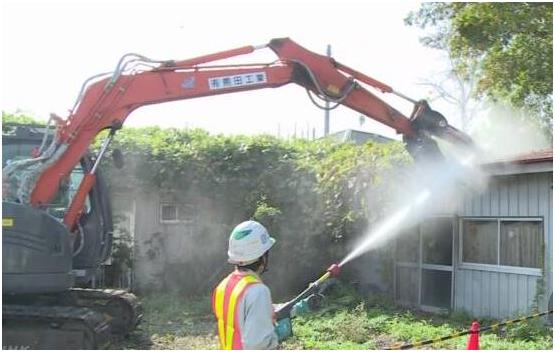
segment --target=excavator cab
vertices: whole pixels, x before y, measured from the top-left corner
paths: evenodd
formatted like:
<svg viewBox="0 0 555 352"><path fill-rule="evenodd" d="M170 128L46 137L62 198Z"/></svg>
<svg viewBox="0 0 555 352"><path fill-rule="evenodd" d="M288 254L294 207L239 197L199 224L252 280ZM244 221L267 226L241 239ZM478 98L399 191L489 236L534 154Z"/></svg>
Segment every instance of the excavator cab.
<svg viewBox="0 0 555 352"><path fill-rule="evenodd" d="M80 286L87 285L97 273L97 268L109 257L112 239L112 221L107 189L100 174L96 184L90 192L84 205L84 215L73 233L63 224L64 215L84 175L93 165L91 154L86 154L68 177L62 180L59 193L49 204L37 208L19 203L12 185L3 180L3 294L60 292L76 285ZM29 158L42 142L45 130L44 126L12 124L3 126L3 139L2 164L3 168L11 162Z"/></svg>
<svg viewBox="0 0 555 352"><path fill-rule="evenodd" d="M140 304L135 296L123 290L75 288L88 286L110 254L112 242L112 221L107 186L98 172L96 182L90 190L84 203L83 214L72 232L62 221L84 175L93 167L94 161L91 153L86 153L68 176L62 179L59 193L49 204L32 207L19 201L15 193L18 187L3 180L3 235L3 270L2 275L3 299L2 336L3 348L26 349L89 349L106 348L115 336L126 336L141 320ZM3 169L11 162L28 159L40 145L46 131L44 126L19 125L3 125L3 148L2 161ZM9 182L18 182L18 175Z"/></svg>

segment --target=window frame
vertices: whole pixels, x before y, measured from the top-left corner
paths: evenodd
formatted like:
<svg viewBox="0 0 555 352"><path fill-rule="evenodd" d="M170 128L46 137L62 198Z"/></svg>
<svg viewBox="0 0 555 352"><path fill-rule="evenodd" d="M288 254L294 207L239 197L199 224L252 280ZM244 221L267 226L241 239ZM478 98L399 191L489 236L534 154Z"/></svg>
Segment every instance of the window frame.
<svg viewBox="0 0 555 352"><path fill-rule="evenodd" d="M165 201L159 202L159 220L160 224L181 224L185 223L186 224L194 222L193 218L181 219L181 213L180 209L187 207L194 211L194 207L190 205L182 203L171 202ZM167 220L163 219L163 206L175 206L175 215L176 215L175 219Z"/></svg>
<svg viewBox="0 0 555 352"><path fill-rule="evenodd" d="M409 262L403 261L403 258L398 258L397 247L399 243L399 236L395 240L394 268L393 272L394 298L396 303L403 305L417 307L424 311L435 313L445 313L454 309L455 305L455 285L456 255L456 238L458 222L458 217L453 214L435 214L426 218L416 225L417 231L416 241L417 258L416 262ZM431 264L423 262L423 245L422 223L429 221L446 220L451 222L451 265L435 264ZM425 270L435 270L439 271L450 272L451 277L450 298L450 303L449 308L426 305L422 303L422 272ZM397 295L399 288L397 284L397 272L398 268L408 268L417 270L417 292L416 302L410 302L397 299Z"/></svg>
<svg viewBox="0 0 555 352"><path fill-rule="evenodd" d="M459 241L458 260L460 264L459 269L467 269L500 272L505 273L522 274L534 276L542 276L542 268L525 267L504 265L500 265L501 241L501 225L502 221L536 222L540 224L542 245L540 251L545 247L545 238L544 229L545 223L544 218L540 216L528 217L512 217L508 216L504 217L475 217L459 217ZM485 221L497 221L497 264L473 263L463 261L463 247L464 225L464 220ZM542 262L542 267L545 265Z"/></svg>
<svg viewBox="0 0 555 352"><path fill-rule="evenodd" d="M159 205L159 222L162 224L174 224L179 223L179 208L177 203L165 202L160 202ZM163 216L163 208L167 206L173 206L175 209L175 219L164 219Z"/></svg>

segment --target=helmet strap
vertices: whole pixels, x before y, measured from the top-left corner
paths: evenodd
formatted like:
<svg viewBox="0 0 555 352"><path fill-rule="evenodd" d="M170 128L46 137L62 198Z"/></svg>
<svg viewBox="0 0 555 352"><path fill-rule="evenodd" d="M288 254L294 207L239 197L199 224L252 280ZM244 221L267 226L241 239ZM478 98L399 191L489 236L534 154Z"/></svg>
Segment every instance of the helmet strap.
<svg viewBox="0 0 555 352"><path fill-rule="evenodd" d="M267 251L261 258L261 265L262 269L260 273L261 275L269 270L269 251Z"/></svg>

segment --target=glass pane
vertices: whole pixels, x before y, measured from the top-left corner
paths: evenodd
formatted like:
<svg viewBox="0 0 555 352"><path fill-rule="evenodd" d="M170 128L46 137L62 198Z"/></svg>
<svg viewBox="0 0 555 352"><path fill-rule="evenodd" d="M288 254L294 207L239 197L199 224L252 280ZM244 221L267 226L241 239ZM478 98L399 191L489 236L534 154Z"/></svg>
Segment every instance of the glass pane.
<svg viewBox="0 0 555 352"><path fill-rule="evenodd" d="M82 166L79 165L75 167L70 176L69 201L71 201L75 195L79 187L81 182L84 177L84 172ZM90 197L88 194L85 201L85 212L88 213L91 208Z"/></svg>
<svg viewBox="0 0 555 352"><path fill-rule="evenodd" d="M177 220L177 206L175 205L162 205L162 210L161 212L162 220L167 221Z"/></svg>
<svg viewBox="0 0 555 352"><path fill-rule="evenodd" d="M423 269L422 272L422 283L421 304L424 305L449 309L451 305L451 278L452 276L450 271L433 270Z"/></svg>
<svg viewBox="0 0 555 352"><path fill-rule="evenodd" d="M47 211L52 215L59 218L63 218L69 206L75 195L84 176L83 167L79 163L73 170L69 177L61 180L58 192L56 196L49 205ZM91 208L90 196L87 195L84 206L85 213L90 212Z"/></svg>
<svg viewBox="0 0 555 352"><path fill-rule="evenodd" d="M418 301L418 268L397 267L396 280L396 298L399 303L405 303L417 305Z"/></svg>
<svg viewBox="0 0 555 352"><path fill-rule="evenodd" d="M2 148L2 167L4 167L10 162L31 158L32 149L34 148L34 145L28 144L4 144Z"/></svg>
<svg viewBox="0 0 555 352"><path fill-rule="evenodd" d="M58 218L63 218L78 188L80 183L84 176L83 166L79 163L67 178L63 178L60 183L58 192L55 197L48 205L47 212L52 215ZM5 141L2 150L2 164L4 168L8 163L19 160L27 159L32 157L32 150L40 145L42 138L28 141L17 139ZM3 179L3 199L12 201L16 199L16 195L18 184L21 180L21 173L5 183ZM91 202L88 195L85 202L85 212L89 213L91 209Z"/></svg>
<svg viewBox="0 0 555 352"><path fill-rule="evenodd" d="M498 224L496 220L463 220L463 262L490 264L497 264L497 238Z"/></svg>
<svg viewBox="0 0 555 352"><path fill-rule="evenodd" d="M430 219L421 224L422 246L422 262L428 264L446 265L451 266L452 264L452 244L453 234L452 219L448 218L436 218L434 219Z"/></svg>
<svg viewBox="0 0 555 352"><path fill-rule="evenodd" d="M33 149L34 145L30 144L23 144L17 143L11 144L7 141L2 141L6 143L2 147L2 166L3 168L8 164L14 161L16 161L30 158L32 149ZM21 177L15 177L10 179L6 178L1 179L3 180L2 188L2 199L8 201L13 201L17 199L17 190Z"/></svg>
<svg viewBox="0 0 555 352"><path fill-rule="evenodd" d="M501 221L500 252L500 264L503 265L524 267L539 268L543 266L541 262L542 236L542 222L532 221Z"/></svg>
<svg viewBox="0 0 555 352"><path fill-rule="evenodd" d="M419 243L418 228L414 227L402 233L398 236L396 248L396 259L398 262L417 263L418 261L419 247Z"/></svg>

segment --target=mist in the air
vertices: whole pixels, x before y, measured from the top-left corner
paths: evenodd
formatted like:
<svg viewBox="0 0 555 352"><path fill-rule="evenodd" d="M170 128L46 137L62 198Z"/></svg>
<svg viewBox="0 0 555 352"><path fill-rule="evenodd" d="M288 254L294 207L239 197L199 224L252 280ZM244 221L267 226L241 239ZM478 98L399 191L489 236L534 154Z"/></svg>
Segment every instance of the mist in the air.
<svg viewBox="0 0 555 352"><path fill-rule="evenodd" d="M381 247L434 214L455 214L466 197L476 196L486 190L490 176L483 168L485 164L501 160L508 161L528 152L550 148L551 142L544 132L522 112L499 105L492 104L479 113L472 122L469 133L478 147L475 151L461 149L439 142L441 148L446 160L415 163L393 175L389 180L393 185L388 210L383 212L385 216L371 224L366 234L353 243L351 252L346 255L340 264L345 264L367 252Z"/></svg>

